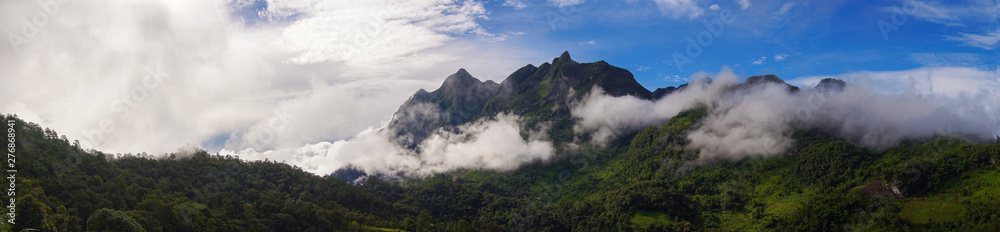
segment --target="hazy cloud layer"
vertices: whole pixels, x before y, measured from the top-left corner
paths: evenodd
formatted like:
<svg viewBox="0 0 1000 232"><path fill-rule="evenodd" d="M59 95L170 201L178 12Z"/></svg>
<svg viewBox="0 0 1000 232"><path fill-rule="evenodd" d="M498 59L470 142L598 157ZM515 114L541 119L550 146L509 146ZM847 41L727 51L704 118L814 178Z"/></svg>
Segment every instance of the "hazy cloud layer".
<svg viewBox="0 0 1000 232"><path fill-rule="evenodd" d="M260 151L252 148L238 151L222 150L222 154L232 154L251 159L262 159L267 158L297 165L308 171L319 174L327 174L341 168L352 167L360 169L369 174L384 174L390 176L414 176L419 177L461 169L482 169L504 171L513 170L527 163L551 159L555 150L544 129L534 130L525 128L517 115L499 115L492 119L483 119L459 127L457 132L438 130L419 145L419 152L402 148L394 140L384 126L377 128L373 127L360 133L352 139L333 142L323 142L297 147ZM522 138L522 132L528 134L527 139Z"/></svg>
<svg viewBox="0 0 1000 232"><path fill-rule="evenodd" d="M574 129L579 133L590 133L597 142L606 142L609 138L647 126L662 124L681 111L699 106L706 107L708 113L703 121L688 134L689 149L699 150L702 159L739 159L749 156L767 156L785 153L795 142L789 136L794 128L818 128L873 149L881 149L898 144L904 138L924 138L937 135L957 135L991 139L1000 131L1000 101L997 97L996 88L983 88L983 86L996 86L997 82L993 73L971 69L954 68L949 72L937 72L933 70L911 71L928 76L931 86L947 86L951 79L946 75L962 75L954 71L963 70L967 76L953 78L956 82L970 84L967 80L980 80L985 83L965 87L966 92L957 95L954 88L945 88L940 92L925 92L912 88L899 91L885 91L870 83L871 76L850 78L848 87L842 91L806 88L796 93L789 93L784 85L769 83L746 88L735 88L737 77L728 69L724 69L712 77L713 81L696 81L687 88L656 101L648 101L628 96L612 97L596 91L573 109L573 115L581 119Z"/></svg>
<svg viewBox="0 0 1000 232"><path fill-rule="evenodd" d="M595 88L580 102L571 109L571 115L579 120L573 129L578 133L591 133L592 139L599 144L603 144L620 135L652 125L664 124L671 118L684 110L692 108L707 101L710 96L717 95L723 85L712 85L707 78L697 78L683 91L675 92L657 101L651 101L642 99L629 95L618 97L611 97L599 88Z"/></svg>
<svg viewBox="0 0 1000 232"><path fill-rule="evenodd" d="M996 28L996 29L979 34L971 33L958 33L958 36L946 36L947 40L957 41L962 43L966 46L975 47L980 48L986 50L993 50L997 48L998 42L1000 42L1000 28Z"/></svg>
<svg viewBox="0 0 1000 232"><path fill-rule="evenodd" d="M0 29L7 41L0 48L0 94L0 112L17 114L25 119L53 129L86 147L108 152L146 152L161 154L188 145L209 149L269 149L344 139L389 118L402 101L417 89L437 87L445 77L461 66L495 81L525 63L514 48L488 43L503 37L483 30L477 22L487 15L478 1L313 1L309 0L255 1L156 0L144 1L39 1L5 1L0 4ZM259 22L250 22L246 17L260 17Z"/></svg>

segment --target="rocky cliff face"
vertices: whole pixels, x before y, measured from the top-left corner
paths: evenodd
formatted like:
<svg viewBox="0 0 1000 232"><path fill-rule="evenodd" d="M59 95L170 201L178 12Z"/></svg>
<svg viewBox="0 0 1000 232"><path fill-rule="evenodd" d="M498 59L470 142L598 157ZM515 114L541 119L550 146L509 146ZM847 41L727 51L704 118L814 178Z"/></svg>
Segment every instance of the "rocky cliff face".
<svg viewBox="0 0 1000 232"><path fill-rule="evenodd" d="M396 112L387 129L400 145L412 149L417 149L419 144L437 130L455 131L459 126L481 119L488 119L500 114L517 114L528 127L544 129L556 143L572 141L575 121L569 113L573 105L597 87L612 96L629 95L648 100L658 99L685 88L687 84L676 87L659 88L652 93L640 85L629 71L601 61L590 63L578 63L571 58L568 52L564 52L561 56L538 66L529 64L515 71L498 84L492 81L480 81L463 69L449 76L440 87L432 92L420 90L413 94ZM790 85L773 74L749 77L742 83L732 87L736 90L762 84L779 84L787 86L788 92L797 92L800 88ZM822 80L816 88L842 90L845 84L838 80Z"/></svg>
<svg viewBox="0 0 1000 232"><path fill-rule="evenodd" d="M432 92L421 90L417 92L399 108L388 128L396 136L399 143L409 148L414 148L437 129L452 130L458 126L482 118L492 117L502 113L519 115L530 124L546 121L555 123L551 130L571 130L572 122L569 112L573 102L590 92L595 86L614 96L632 95L644 99L652 99L652 94L638 83L629 71L611 65L603 61L591 63L579 63L572 60L568 52L564 52L560 57L556 58L550 63L544 63L537 67L529 64L512 73L500 84L490 81L480 81L463 69L448 77L439 89Z"/></svg>
<svg viewBox="0 0 1000 232"><path fill-rule="evenodd" d="M795 92L799 90L799 87L788 84L784 81L775 75L771 74L765 75L753 76L746 79L742 86L751 86L769 83L777 84L781 84L785 85L790 92Z"/></svg>
<svg viewBox="0 0 1000 232"><path fill-rule="evenodd" d="M454 74L450 75L438 89L432 92L428 92L422 89L416 92L398 109L388 127L395 133L398 142L408 148L413 148L434 131L440 128L447 129L470 122L475 121L480 115L482 109L499 84L488 80L484 82L475 78L464 69L460 69Z"/></svg>
<svg viewBox="0 0 1000 232"><path fill-rule="evenodd" d="M564 52L560 57L555 59L550 63L544 63L537 67L530 65L523 67L512 74L502 82L500 88L487 105L483 112L487 115L504 112L522 115L532 113L545 114L546 108L557 108L553 111L560 111L561 106L567 101L571 101L588 93L595 87L599 87L609 94L615 96L631 95L645 99L652 99L651 93L637 82L629 71L611 65L603 61L588 63L579 63L571 59L569 52Z"/></svg>
<svg viewBox="0 0 1000 232"><path fill-rule="evenodd" d="M814 87L815 89L823 91L843 91L847 85L844 81L836 79L828 78L824 78Z"/></svg>

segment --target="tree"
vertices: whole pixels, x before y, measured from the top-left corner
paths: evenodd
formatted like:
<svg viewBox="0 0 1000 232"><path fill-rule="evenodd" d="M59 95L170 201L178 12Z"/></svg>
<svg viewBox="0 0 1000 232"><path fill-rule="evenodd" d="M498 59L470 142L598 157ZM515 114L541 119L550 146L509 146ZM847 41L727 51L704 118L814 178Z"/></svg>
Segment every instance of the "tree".
<svg viewBox="0 0 1000 232"><path fill-rule="evenodd" d="M102 232L106 231L127 232L144 232L145 230L131 218L121 211L106 208L102 208L94 212L94 213L87 221L87 232Z"/></svg>

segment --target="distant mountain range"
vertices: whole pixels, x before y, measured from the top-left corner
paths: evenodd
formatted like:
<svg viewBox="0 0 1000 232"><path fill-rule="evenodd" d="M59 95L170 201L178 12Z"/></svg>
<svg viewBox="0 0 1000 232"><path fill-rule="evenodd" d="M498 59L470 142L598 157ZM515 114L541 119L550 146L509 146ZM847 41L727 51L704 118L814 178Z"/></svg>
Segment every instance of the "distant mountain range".
<svg viewBox="0 0 1000 232"><path fill-rule="evenodd" d="M548 121L556 122L555 131L572 129L572 122L569 116L570 102L577 100L588 93L596 86L602 88L608 94L614 96L632 95L644 99L652 99L652 93L638 83L629 71L601 61L590 63L579 63L571 59L569 52L564 52L561 56L536 67L530 64L515 71L499 84L488 80L484 82L477 79L463 69L449 76L439 88L431 92L422 89L413 94L408 100L399 107L388 127L397 137L397 141L405 147L414 148L430 134L434 131L440 129L450 130L457 126L502 113L513 114L527 118L529 123ZM558 141L564 141L569 138L553 138Z"/></svg>
<svg viewBox="0 0 1000 232"><path fill-rule="evenodd" d="M1000 142L981 143L950 136L908 140L887 149L871 149L813 127L790 127L782 132L795 141L787 154L721 161L703 160L688 136L719 116L718 108L690 107L670 115L668 119L621 134L607 145L588 144L586 136L573 131L578 119L573 110L598 87L607 95L645 103L670 100L705 86L703 80L650 92L636 82L630 72L603 62L577 63L566 53L547 64L521 67L502 82L480 81L463 69L448 77L439 89L429 92L421 89L405 102L384 130L400 147L419 151L422 140L432 141L442 131L463 131L467 124L505 114L516 115L519 122L545 129L560 156L499 171L465 166L396 181L365 177L369 175L351 166L320 177L290 165L271 161L249 161L197 151L183 151L163 157L107 154L82 148L51 130L8 114L0 116L16 132L3 134L3 141L16 141L17 172L16 193L16 224L0 224L0 231L589 231L805 231L828 230L893 231L1000 231ZM723 93L739 93L761 84L768 93L796 98L805 94L848 90L851 86L840 80L824 79L811 89L799 89L772 75L748 77L744 82L721 85ZM722 127L740 127L739 121ZM4 221L15 220L4 213Z"/></svg>
<svg viewBox="0 0 1000 232"><path fill-rule="evenodd" d="M431 92L422 89L417 91L405 102L397 110L387 128L396 136L396 140L400 145L412 149L417 149L417 145L437 129L453 130L458 126L502 113L518 115L526 119L529 124L547 121L554 122L554 127L549 131L551 135L565 135L572 132L573 119L569 115L572 104L591 92L596 87L600 87L607 95L616 96L630 95L645 100L658 99L685 88L688 84L673 87L659 88L651 92L637 82L631 72L602 61L587 63L579 63L571 59L569 52L564 52L561 56L536 67L529 64L515 71L498 84L490 80L482 81L476 78L464 69L459 69L455 74L449 75L438 89ZM750 86L768 83L785 84L791 92L799 91L799 87L788 84L777 76L771 74L750 77L742 84L737 86ZM837 90L843 90L846 82L828 78L823 80L814 88ZM557 142L567 142L572 138L555 136L551 139Z"/></svg>
<svg viewBox="0 0 1000 232"><path fill-rule="evenodd" d="M551 61L537 66L529 64L513 72L499 84L490 80L482 81L476 78L465 69L461 69L446 78L439 88L429 92L421 88L400 106L385 129L397 144L404 148L419 151L421 142L438 130L457 132L458 127L482 119L488 119L500 114L518 115L529 126L545 123L551 123L546 132L556 144L587 142L588 136L575 136L573 129L576 121L569 113L573 106L597 87L606 94L615 97L628 95L645 100L656 100L686 88L689 84L659 88L651 92L636 81L632 73L603 61L580 63L573 60L568 51ZM788 84L774 74L751 76L733 88L741 88L770 83L786 85L789 92L797 92L799 87ZM351 166L336 171L333 175L346 180L354 180L367 174ZM846 85L845 81L827 78L822 80L815 88L842 91Z"/></svg>

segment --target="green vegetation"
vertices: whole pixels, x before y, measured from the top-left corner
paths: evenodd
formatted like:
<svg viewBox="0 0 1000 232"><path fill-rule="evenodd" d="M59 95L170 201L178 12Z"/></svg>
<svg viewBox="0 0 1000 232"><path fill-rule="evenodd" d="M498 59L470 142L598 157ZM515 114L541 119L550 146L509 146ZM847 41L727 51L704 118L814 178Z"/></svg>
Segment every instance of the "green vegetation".
<svg viewBox="0 0 1000 232"><path fill-rule="evenodd" d="M699 161L697 153L686 149L685 134L706 114L702 108L683 112L664 125L649 128L624 136L604 147L583 144L553 161L533 164L511 172L466 170L419 179L390 182L374 179L356 186L330 176L315 176L295 167L269 161L251 162L199 152L191 154L172 154L170 158L152 159L146 154L113 155L84 149L49 130L17 119L19 157L18 220L12 230L37 229L44 231L503 231L516 230L549 231L611 231L615 230L684 231L712 230L731 231L787 231L854 230L877 231L944 230L998 231L1000 220L1000 144L981 145L944 137L928 141L913 141L885 151L871 151L813 130L797 130L793 135L797 143L789 154L731 162ZM880 181L899 188L906 199L878 196L855 187Z"/></svg>
<svg viewBox="0 0 1000 232"><path fill-rule="evenodd" d="M966 209L963 205L954 203L934 201L911 201L906 203L900 213L901 218L913 223L922 223L933 222L937 223L944 222L957 222Z"/></svg>

